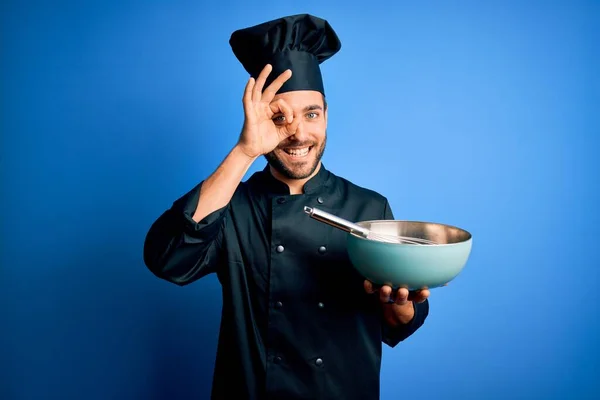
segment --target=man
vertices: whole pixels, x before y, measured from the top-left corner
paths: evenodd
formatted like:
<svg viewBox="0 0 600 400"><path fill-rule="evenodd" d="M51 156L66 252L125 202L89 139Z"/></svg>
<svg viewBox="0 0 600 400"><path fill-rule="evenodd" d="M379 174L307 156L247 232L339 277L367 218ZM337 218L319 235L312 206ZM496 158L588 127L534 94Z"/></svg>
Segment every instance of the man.
<svg viewBox="0 0 600 400"><path fill-rule="evenodd" d="M230 42L235 55L251 75L243 95L245 120L239 140L213 174L180 199L153 224L146 238L144 260L149 269L160 278L179 285L187 285L210 273L216 273L222 286L223 308L212 394L214 399L378 399L382 343L393 346L410 336L423 324L428 312L428 290L409 294L405 289L398 290L391 302L391 287L376 288L357 273L350 263L345 248L345 232L310 218L303 211L304 206L313 206L351 220L394 219L387 199L376 192L358 186L326 170L321 160L326 145L327 104L319 65L338 51L342 45L327 21L308 15L294 15L233 32ZM249 167L262 155L269 161L266 169L241 182Z"/></svg>

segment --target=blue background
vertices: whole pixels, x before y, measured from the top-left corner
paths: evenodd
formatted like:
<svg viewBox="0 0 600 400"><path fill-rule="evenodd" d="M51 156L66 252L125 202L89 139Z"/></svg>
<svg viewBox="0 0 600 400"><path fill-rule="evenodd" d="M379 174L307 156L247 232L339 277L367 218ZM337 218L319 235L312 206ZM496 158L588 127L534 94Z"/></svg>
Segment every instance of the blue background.
<svg viewBox="0 0 600 400"><path fill-rule="evenodd" d="M142 261L143 238L151 223L170 203L212 172L236 141L243 119L241 96L247 76L227 45L232 30L287 14L309 12L328 19L343 41L342 51L323 66L330 109L329 142L324 161L333 172L387 195L398 218L434 220L463 226L474 234L474 250L464 273L449 286L431 292L431 314L421 331L395 349L385 349L382 374L382 398L483 399L590 399L600 395L598 207L600 108L599 1L382 2L312 1L215 2L126 0L97 2L2 2L1 140L2 218L0 399L204 399L209 395L220 313L220 288L214 275L183 289L159 280L147 271ZM264 167L261 159L249 173Z"/></svg>

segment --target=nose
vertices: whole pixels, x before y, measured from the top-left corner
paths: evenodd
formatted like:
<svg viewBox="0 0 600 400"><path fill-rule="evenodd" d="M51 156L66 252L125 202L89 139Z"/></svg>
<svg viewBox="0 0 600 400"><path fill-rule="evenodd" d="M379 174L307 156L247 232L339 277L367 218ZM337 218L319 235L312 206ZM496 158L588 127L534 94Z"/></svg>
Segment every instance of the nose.
<svg viewBox="0 0 600 400"><path fill-rule="evenodd" d="M294 134L290 136L290 140L296 140L301 142L308 139L310 137L309 136L303 121L300 121L297 126L296 130Z"/></svg>

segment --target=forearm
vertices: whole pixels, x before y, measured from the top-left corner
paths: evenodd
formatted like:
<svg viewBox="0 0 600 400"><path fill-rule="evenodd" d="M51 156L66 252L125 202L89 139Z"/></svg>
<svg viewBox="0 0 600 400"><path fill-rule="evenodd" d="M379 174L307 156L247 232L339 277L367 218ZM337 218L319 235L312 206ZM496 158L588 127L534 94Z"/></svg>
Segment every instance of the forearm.
<svg viewBox="0 0 600 400"><path fill-rule="evenodd" d="M209 273L216 271L221 244L222 234L227 208L241 180L255 159L247 156L237 145L230 152L212 175L195 188L174 202L173 206L159 217L154 223L147 234L144 247L144 259L147 266L156 276L181 285L187 284Z"/></svg>
<svg viewBox="0 0 600 400"><path fill-rule="evenodd" d="M191 216L196 207L200 187L198 186L174 202L172 207L163 213L152 225L147 234L144 245L144 261L147 267L157 276L168 281L182 285L190 283L216 270L226 210L222 209L206 217L199 223L192 220Z"/></svg>
<svg viewBox="0 0 600 400"><path fill-rule="evenodd" d="M250 167L256 159L255 157L250 157L243 152L239 146L235 146L229 153L213 174L206 179L202 185L197 205L193 217L194 222L199 222L211 213L224 207L229 203L239 184Z"/></svg>

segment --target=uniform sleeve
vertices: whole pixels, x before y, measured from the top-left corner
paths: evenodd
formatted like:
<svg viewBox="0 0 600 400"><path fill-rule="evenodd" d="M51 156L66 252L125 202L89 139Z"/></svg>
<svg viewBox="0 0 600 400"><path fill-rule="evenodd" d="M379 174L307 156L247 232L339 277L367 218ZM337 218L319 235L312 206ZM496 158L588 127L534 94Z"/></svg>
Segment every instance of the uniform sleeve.
<svg viewBox="0 0 600 400"><path fill-rule="evenodd" d="M191 218L196 209L202 183L174 202L171 208L167 210L152 224L145 238L143 257L147 268L158 277L181 286L186 285L211 273L216 272L220 249L223 238L225 221L229 205L213 212L197 223Z"/></svg>
<svg viewBox="0 0 600 400"><path fill-rule="evenodd" d="M397 344L406 339L416 332L424 323L429 313L429 299L422 303L413 303L414 311L414 318L407 324L395 327L390 327L384 320L382 330L382 341L390 347L394 348ZM386 199L383 214L383 219L391 220L395 219L389 203Z"/></svg>

